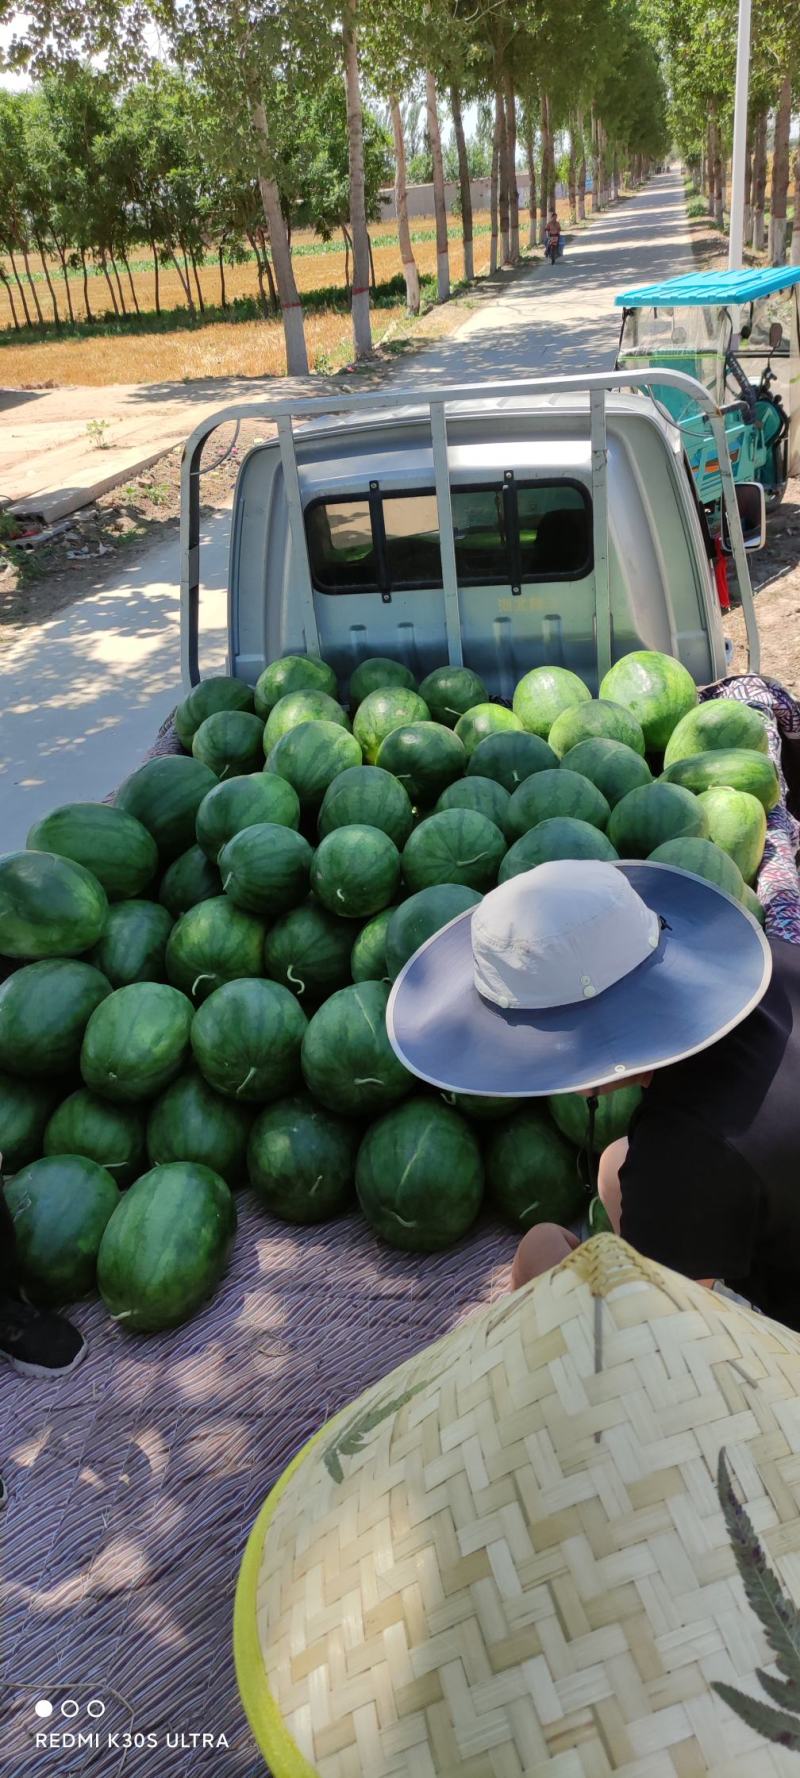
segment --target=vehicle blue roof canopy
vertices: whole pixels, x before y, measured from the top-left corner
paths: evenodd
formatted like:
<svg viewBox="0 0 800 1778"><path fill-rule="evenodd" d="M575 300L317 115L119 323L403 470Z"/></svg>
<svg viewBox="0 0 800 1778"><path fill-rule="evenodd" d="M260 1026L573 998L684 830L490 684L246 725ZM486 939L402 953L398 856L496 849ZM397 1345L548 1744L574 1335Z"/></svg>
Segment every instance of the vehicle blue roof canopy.
<svg viewBox="0 0 800 1778"><path fill-rule="evenodd" d="M742 304L764 297L800 282L800 265L689 274L654 284L634 288L615 296L615 305L627 308L656 307L694 307Z"/></svg>

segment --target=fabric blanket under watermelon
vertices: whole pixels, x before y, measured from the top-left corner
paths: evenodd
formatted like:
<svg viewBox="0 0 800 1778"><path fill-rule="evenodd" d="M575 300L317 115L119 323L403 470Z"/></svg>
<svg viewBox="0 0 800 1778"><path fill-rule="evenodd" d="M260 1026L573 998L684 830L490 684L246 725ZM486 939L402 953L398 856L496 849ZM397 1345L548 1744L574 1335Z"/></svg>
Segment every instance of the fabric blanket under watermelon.
<svg viewBox="0 0 800 1778"><path fill-rule="evenodd" d="M777 682L749 674L729 678L703 690L701 701L723 697L747 703L760 711L765 718L769 739L769 750L777 771L781 788L781 802L768 814L766 846L757 884L757 893L765 909L767 934L800 945L800 883L796 862L800 833L800 827L787 806L788 790L782 762L784 746L800 739L800 704Z"/></svg>

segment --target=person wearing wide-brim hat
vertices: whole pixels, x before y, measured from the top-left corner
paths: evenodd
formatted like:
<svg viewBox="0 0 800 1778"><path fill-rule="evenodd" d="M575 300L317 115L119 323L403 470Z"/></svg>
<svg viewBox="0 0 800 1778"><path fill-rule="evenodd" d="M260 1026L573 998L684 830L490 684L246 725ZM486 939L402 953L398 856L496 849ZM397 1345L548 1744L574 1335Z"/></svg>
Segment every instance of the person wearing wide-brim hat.
<svg viewBox="0 0 800 1778"><path fill-rule="evenodd" d="M521 1097L575 1092L590 1096L638 1082L645 1090L627 1139L604 1150L599 1163L599 1192L614 1228L638 1251L696 1280L724 1283L775 1319L800 1329L800 949L765 933L734 899L691 873L651 862L566 861L546 864L509 880L432 937L405 965L390 995L386 1025L396 1054L414 1074L439 1088L464 1094ZM578 1240L572 1232L542 1223L526 1234L517 1252L512 1282L522 1284L562 1259Z"/></svg>

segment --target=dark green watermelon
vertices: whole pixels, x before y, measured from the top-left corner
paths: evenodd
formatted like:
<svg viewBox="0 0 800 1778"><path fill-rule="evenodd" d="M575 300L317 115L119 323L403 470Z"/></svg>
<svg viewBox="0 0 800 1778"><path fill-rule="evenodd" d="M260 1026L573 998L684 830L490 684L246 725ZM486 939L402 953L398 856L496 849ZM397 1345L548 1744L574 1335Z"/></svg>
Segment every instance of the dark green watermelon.
<svg viewBox="0 0 800 1778"><path fill-rule="evenodd" d="M547 819L526 833L510 847L501 863L497 882L502 883L545 862L570 858L577 859L593 859L610 862L615 861L618 855L607 836L588 822L566 816Z"/></svg>
<svg viewBox="0 0 800 1778"><path fill-rule="evenodd" d="M104 890L95 877L80 864L50 853L22 852L0 858L0 942L3 956L35 961L58 956L78 956L92 948L100 939L107 920L109 904Z"/></svg>
<svg viewBox="0 0 800 1778"><path fill-rule="evenodd" d="M718 887L738 902L743 898L744 880L738 866L730 856L711 840L700 837L689 836L670 840L656 847L649 855L651 862L662 863L691 872Z"/></svg>
<svg viewBox="0 0 800 1778"><path fill-rule="evenodd" d="M332 723L348 730L350 726L346 713L334 698L324 692L310 691L299 691L284 695L273 707L267 718L263 739L264 754L268 757L280 739L294 728L311 721L323 721Z"/></svg>
<svg viewBox="0 0 800 1778"><path fill-rule="evenodd" d="M322 1109L307 1093L284 1099L260 1112L253 1126L248 1149L249 1180L260 1204L273 1216L294 1224L311 1224L332 1218L350 1205L354 1196L353 1184L359 1133L356 1126Z"/></svg>
<svg viewBox="0 0 800 1778"><path fill-rule="evenodd" d="M562 769L573 771L590 780L604 796L610 807L614 807L628 791L650 783L653 777L645 758L623 743L601 735L578 743L563 756Z"/></svg>
<svg viewBox="0 0 800 1778"><path fill-rule="evenodd" d="M378 828L385 832L398 848L402 848L413 828L413 810L406 790L390 773L376 766L359 765L349 768L337 775L326 791L319 813L318 830L321 838L340 827L358 824Z"/></svg>
<svg viewBox="0 0 800 1778"><path fill-rule="evenodd" d="M642 1088L633 1084L599 1096L595 1115L593 1149L599 1155L610 1144L626 1135L631 1121L642 1100ZM581 1151L588 1145L590 1122L589 1104L586 1096L574 1093L551 1096L548 1102L550 1113L562 1134Z"/></svg>
<svg viewBox="0 0 800 1778"><path fill-rule="evenodd" d="M440 723L419 721L403 725L391 731L381 743L377 757L378 766L388 771L405 787L412 802L423 807L431 807L444 789L465 773L467 761L465 749L453 730Z"/></svg>
<svg viewBox="0 0 800 1778"><path fill-rule="evenodd" d="M222 886L219 871L198 845L192 845L170 865L164 874L159 889L159 900L175 920L198 903L220 896Z"/></svg>
<svg viewBox="0 0 800 1778"><path fill-rule="evenodd" d="M749 885L745 883L741 899L743 906L762 928L765 926L765 909L757 894Z"/></svg>
<svg viewBox="0 0 800 1778"><path fill-rule="evenodd" d="M488 692L482 680L468 667L447 665L439 667L430 672L419 686L419 694L427 704L434 721L453 728L460 717L475 706L488 700Z"/></svg>
<svg viewBox="0 0 800 1778"><path fill-rule="evenodd" d="M734 698L710 699L689 709L673 729L664 752L664 768L684 758L691 758L709 751L740 749L751 750L767 754L769 750L768 732L763 712Z"/></svg>
<svg viewBox="0 0 800 1778"><path fill-rule="evenodd" d="M157 1165L179 1162L194 1162L213 1169L233 1188L245 1178L247 1146L253 1116L252 1109L214 1091L197 1069L193 1068L178 1077L152 1105L147 1122L146 1141L150 1164Z"/></svg>
<svg viewBox="0 0 800 1778"><path fill-rule="evenodd" d="M388 978L386 950L388 927L395 909L391 906L384 909L367 922L353 944L350 963L353 982L368 980L383 980Z"/></svg>
<svg viewBox="0 0 800 1778"><path fill-rule="evenodd" d="M365 981L334 993L310 1019L302 1044L302 1072L307 1086L317 1100L331 1110L349 1116L371 1116L388 1108L411 1090L412 1078L392 1051L386 1031L385 1018L389 989L383 982Z"/></svg>
<svg viewBox="0 0 800 1778"><path fill-rule="evenodd" d="M124 1196L104 1231L97 1262L97 1282L108 1313L128 1332L153 1332L180 1324L192 1315L214 1291L225 1269L236 1226L236 1209L230 1190L218 1173L195 1163L177 1163L153 1168L139 1179Z"/></svg>
<svg viewBox="0 0 800 1778"><path fill-rule="evenodd" d="M699 797L710 788L721 786L746 792L758 798L768 813L780 800L780 786L776 770L770 758L759 751L743 749L721 749L678 760L667 768L661 781L682 787Z"/></svg>
<svg viewBox="0 0 800 1778"><path fill-rule="evenodd" d="M12 1175L42 1154L44 1133L48 1119L58 1098L58 1088L45 1081L23 1080L0 1072L0 1171Z"/></svg>
<svg viewBox="0 0 800 1778"><path fill-rule="evenodd" d="M313 900L278 919L267 933L264 946L264 970L268 977L291 990L304 1007L312 1006L351 981L350 958L353 941L353 927L351 922L333 915Z"/></svg>
<svg viewBox="0 0 800 1778"><path fill-rule="evenodd" d="M484 1172L478 1140L464 1117L429 1096L419 1094L372 1123L360 1146L356 1168L356 1187L361 1208L375 1234L394 1247L413 1252L433 1252L453 1246L469 1231L481 1207L484 1185Z"/></svg>
<svg viewBox="0 0 800 1778"><path fill-rule="evenodd" d="M214 773L198 759L177 755L165 755L148 761L125 781L116 795L115 805L137 818L151 834L157 846L162 867L194 845L196 815L201 802L217 782Z"/></svg>
<svg viewBox="0 0 800 1778"><path fill-rule="evenodd" d="M233 836L251 825L269 823L297 830L300 820L300 805L295 789L284 779L267 771L231 778L219 784L206 795L199 807L196 819L196 835L198 844L208 859L215 863L222 848Z"/></svg>
<svg viewBox="0 0 800 1778"><path fill-rule="evenodd" d="M314 855L311 871L311 883L314 894L328 911L344 918L366 918L390 904L397 892L400 876L400 854L391 839L380 829L356 824L335 829L321 841Z"/></svg>
<svg viewBox="0 0 800 1778"><path fill-rule="evenodd" d="M153 881L158 869L158 854L154 839L141 822L121 809L104 803L71 803L55 810L34 825L27 835L27 849L55 854L72 860L90 871L102 886L110 900L125 899L138 895Z"/></svg>
<svg viewBox="0 0 800 1778"><path fill-rule="evenodd" d="M470 756L467 768L467 777L476 775L497 781L509 794L513 794L522 782L535 773L558 767L558 757L542 738L522 731L492 733L480 740Z"/></svg>
<svg viewBox="0 0 800 1778"><path fill-rule="evenodd" d="M305 655L287 655L269 664L260 675L255 685L255 710L260 717L266 718L279 700L291 693L302 691L322 692L335 699L337 694L337 680L333 669L319 657Z"/></svg>
<svg viewBox="0 0 800 1778"><path fill-rule="evenodd" d="M482 897L477 891L460 884L437 884L411 895L395 910L389 922L386 940L387 975L393 980L408 960L432 935L459 915L478 904Z"/></svg>
<svg viewBox="0 0 800 1778"><path fill-rule="evenodd" d="M151 901L134 900L112 905L103 938L91 953L91 961L107 978L114 989L142 980L164 981L166 972L165 957L167 941L173 925L172 915L165 906Z"/></svg>
<svg viewBox="0 0 800 1778"><path fill-rule="evenodd" d="M601 830L605 830L611 810L606 799L593 783L576 772L563 768L539 773L527 779L511 797L506 816L505 832L509 840L515 840L546 819L567 816L587 822Z"/></svg>
<svg viewBox="0 0 800 1778"><path fill-rule="evenodd" d="M460 883L482 892L494 886L506 848L506 838L491 821L474 811L467 809L451 809L432 816L420 823L407 841L402 854L403 877L410 891L414 892L435 884Z"/></svg>
<svg viewBox="0 0 800 1778"><path fill-rule="evenodd" d="M627 654L615 663L606 674L600 685L600 698L611 700L631 712L643 731L646 750L651 753L663 753L680 719L698 703L697 687L690 673L677 659L654 650L637 650Z"/></svg>
<svg viewBox="0 0 800 1778"><path fill-rule="evenodd" d="M178 738L187 752L191 751L194 734L206 719L217 712L230 710L252 712L254 707L253 689L241 680L228 676L215 676L202 680L178 705L173 719Z"/></svg>
<svg viewBox="0 0 800 1778"><path fill-rule="evenodd" d="M329 787L340 774L361 765L361 749L355 737L346 729L330 721L308 721L296 725L278 740L269 753L265 770L287 781L294 789L303 810L317 811Z"/></svg>
<svg viewBox="0 0 800 1778"><path fill-rule="evenodd" d="M606 699L595 699L572 706L564 711L556 719L548 735L548 744L560 759L580 742L601 736L605 736L623 743L643 757L645 752L645 740L641 726L627 708Z"/></svg>
<svg viewBox="0 0 800 1778"><path fill-rule="evenodd" d="M104 974L87 962L61 959L48 959L24 967L12 973L0 987L0 1069L24 1077L40 1076L50 1078L77 1069L85 1027L93 1011L111 992L111 984Z"/></svg>
<svg viewBox="0 0 800 1778"><path fill-rule="evenodd" d="M55 1109L44 1130L43 1151L44 1155L81 1155L93 1161L110 1175L121 1190L130 1186L148 1166L144 1117L139 1108L112 1103L83 1088L72 1093Z"/></svg>
<svg viewBox="0 0 800 1778"><path fill-rule="evenodd" d="M490 820L502 831L510 799L508 791L499 783L490 778L473 775L457 781L444 790L437 800L434 812L439 813L446 809L457 808L472 809Z"/></svg>
<svg viewBox="0 0 800 1778"><path fill-rule="evenodd" d="M579 1176L575 1152L552 1125L545 1107L524 1108L490 1129L485 1151L486 1175L491 1196L500 1214L518 1230L524 1231L539 1223L550 1222L567 1226L578 1218L585 1206L587 1195Z"/></svg>
<svg viewBox="0 0 800 1778"><path fill-rule="evenodd" d="M192 754L212 770L220 781L236 776L260 771L263 764L263 745L264 723L257 715L244 711L229 710L218 712L206 718L197 730L192 741Z"/></svg>
<svg viewBox="0 0 800 1778"><path fill-rule="evenodd" d="M193 1012L191 1002L174 987L162 983L140 982L115 990L97 1008L87 1023L79 1061L84 1082L90 1090L113 1101L131 1103L157 1096L182 1069L188 1054Z"/></svg>
<svg viewBox="0 0 800 1778"><path fill-rule="evenodd" d="M208 998L198 1010L192 1028L192 1046L196 1063L208 1084L217 1091L245 1103L268 1103L292 1091L299 1084L301 1043L308 1023L292 992L273 982L247 979L227 983Z"/></svg>
<svg viewBox="0 0 800 1778"><path fill-rule="evenodd" d="M389 688L416 690L416 681L412 672L401 662L383 657L372 657L360 663L353 673L349 685L349 699L352 708L357 708L371 692Z"/></svg>
<svg viewBox="0 0 800 1778"><path fill-rule="evenodd" d="M613 809L608 824L608 836L621 858L647 858L655 848L670 839L690 837L707 837L708 822L698 799L688 790L662 779L627 793Z"/></svg>
<svg viewBox="0 0 800 1778"><path fill-rule="evenodd" d="M198 1005L224 983L240 978L260 976L263 972L264 924L255 916L237 906L225 895L198 904L180 917L173 928L166 946L166 968L168 980Z"/></svg>
<svg viewBox="0 0 800 1778"><path fill-rule="evenodd" d="M353 731L367 763L375 764L381 744L392 730L403 725L428 720L430 713L423 699L412 689L397 685L371 691L359 705L353 724Z"/></svg>
<svg viewBox="0 0 800 1778"><path fill-rule="evenodd" d="M510 710L501 705L486 701L473 706L459 718L455 726L455 732L465 748L467 755L471 757L480 743L489 736L511 731L521 731L523 726L519 718Z"/></svg>
<svg viewBox="0 0 800 1778"><path fill-rule="evenodd" d="M23 1168L5 1187L5 1199L14 1222L16 1273L28 1296L36 1302L58 1306L71 1303L87 1294L95 1285L98 1250L108 1221L121 1200L117 1185L106 1170L84 1156L65 1154L42 1158Z"/></svg>
<svg viewBox="0 0 800 1778"><path fill-rule="evenodd" d="M555 721L565 710L590 701L591 693L583 681L571 671L562 667L542 665L531 670L518 682L513 699L513 709L527 731L546 740Z"/></svg>
<svg viewBox="0 0 800 1778"><path fill-rule="evenodd" d="M313 851L307 840L291 828L270 823L249 825L226 843L219 855L219 867L224 894L240 908L267 918L273 918L302 902L308 893ZM250 973L261 973L260 967Z"/></svg>

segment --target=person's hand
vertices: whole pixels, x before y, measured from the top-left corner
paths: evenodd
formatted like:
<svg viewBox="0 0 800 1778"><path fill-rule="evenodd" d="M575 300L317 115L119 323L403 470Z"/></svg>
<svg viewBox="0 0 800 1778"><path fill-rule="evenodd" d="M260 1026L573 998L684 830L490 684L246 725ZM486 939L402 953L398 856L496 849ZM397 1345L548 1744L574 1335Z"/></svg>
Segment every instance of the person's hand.
<svg viewBox="0 0 800 1778"><path fill-rule="evenodd" d="M527 1232L518 1246L513 1263L511 1278L511 1288L515 1291L560 1263L580 1244L579 1238L569 1230L552 1223L542 1223Z"/></svg>

